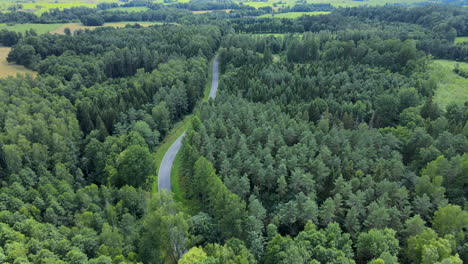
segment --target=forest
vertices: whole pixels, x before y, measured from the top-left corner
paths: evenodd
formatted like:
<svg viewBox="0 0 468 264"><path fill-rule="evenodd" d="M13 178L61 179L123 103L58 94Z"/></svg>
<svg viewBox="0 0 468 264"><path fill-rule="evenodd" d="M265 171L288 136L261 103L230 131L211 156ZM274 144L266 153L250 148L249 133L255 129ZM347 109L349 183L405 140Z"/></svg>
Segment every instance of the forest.
<svg viewBox="0 0 468 264"><path fill-rule="evenodd" d="M150 21L177 22L143 27L136 24L120 28L105 27L59 35L0 31L0 44L12 47L8 61L36 71L38 76L22 75L0 79L0 263L13 264L138 264L320 264L457 264L468 263L468 101L440 106L434 95L440 84L430 73L434 58L468 63L468 42L455 42L456 37L468 37L468 9L447 5L334 8L329 5L296 5L294 11L332 11L328 15L306 16L295 19L253 18L269 11L233 4L231 13L217 12L195 15L188 10L221 9L219 5L193 2L164 6L133 1L128 6L148 6L149 11L133 12L107 11L113 5L101 5L98 10L75 8L46 12L39 16L20 12L0 13L0 21L7 23L43 23L79 21L90 24L114 21ZM173 179L174 193L154 190L158 166L154 155L185 119L190 123L176 162L178 177ZM219 89L216 99L202 100L211 81L212 62L219 59ZM467 79L467 69L456 64L452 72Z"/></svg>

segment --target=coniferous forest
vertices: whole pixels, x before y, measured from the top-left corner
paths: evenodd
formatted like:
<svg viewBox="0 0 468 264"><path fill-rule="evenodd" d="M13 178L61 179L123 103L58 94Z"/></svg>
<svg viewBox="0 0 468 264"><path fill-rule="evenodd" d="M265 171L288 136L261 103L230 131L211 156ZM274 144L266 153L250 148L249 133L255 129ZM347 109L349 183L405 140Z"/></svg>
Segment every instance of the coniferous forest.
<svg viewBox="0 0 468 264"><path fill-rule="evenodd" d="M195 15L188 10L221 9L218 5L180 4L167 7L147 4L150 10L132 13L100 11L84 8L49 11L39 16L19 12L0 13L0 22L27 23L141 21L158 21L162 24L146 27L134 23L122 28L105 27L58 34L17 33L6 30L0 31L0 44L12 47L7 60L38 72L38 76L23 75L0 79L0 263L11 264L138 264L178 263L183 264L457 264L468 263L468 102L440 105L434 96L441 83L431 75L432 61L436 59L468 63L468 42L455 42L456 37L468 37L468 9L447 5L365 7L332 9L330 14L287 19L254 18L265 11L232 4L230 13L218 12ZM178 125L184 122L190 123L175 165L177 177L172 178L176 194L155 189L159 169L155 154ZM212 60L219 60L219 87L216 99L203 100L211 80ZM467 78L467 69L453 68L459 78ZM321 10L330 6L306 6L296 7Z"/></svg>

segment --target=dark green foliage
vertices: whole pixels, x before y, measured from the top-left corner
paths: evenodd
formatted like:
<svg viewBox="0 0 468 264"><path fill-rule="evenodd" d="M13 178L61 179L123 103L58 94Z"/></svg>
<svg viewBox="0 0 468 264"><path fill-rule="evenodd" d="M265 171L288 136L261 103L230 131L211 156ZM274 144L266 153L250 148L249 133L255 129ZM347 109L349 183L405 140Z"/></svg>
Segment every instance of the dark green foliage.
<svg viewBox="0 0 468 264"><path fill-rule="evenodd" d="M102 26L104 23L104 19L100 16L96 14L89 14L91 15L82 16L80 19L81 23L86 26Z"/></svg>
<svg viewBox="0 0 468 264"><path fill-rule="evenodd" d="M118 187L126 185L130 185L136 187L140 187L144 185L146 180L151 176L152 176L155 170L154 160L151 154L147 148L137 145L133 145L126 149L118 156L116 164L116 168L112 168L110 174L110 179L113 184Z"/></svg>

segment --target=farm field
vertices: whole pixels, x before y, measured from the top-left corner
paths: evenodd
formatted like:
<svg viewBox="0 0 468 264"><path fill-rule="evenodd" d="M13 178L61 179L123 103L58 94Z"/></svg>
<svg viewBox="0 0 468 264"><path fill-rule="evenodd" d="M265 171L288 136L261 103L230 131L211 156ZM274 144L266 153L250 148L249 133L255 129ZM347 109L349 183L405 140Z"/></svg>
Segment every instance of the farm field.
<svg viewBox="0 0 468 264"><path fill-rule="evenodd" d="M27 1L23 1L26 3L19 3L13 0L0 0L0 10L4 11L11 7L16 5L20 5L20 10L27 11L34 13L38 15L55 8L62 10L66 8L77 7L86 7L95 8L98 3L109 2L113 2L117 3L119 0L95 0L91 1L85 0L61 0L57 1L53 0L43 0Z"/></svg>
<svg viewBox="0 0 468 264"><path fill-rule="evenodd" d="M0 0L0 12L7 12L9 8L19 5L20 10L31 12L38 15L55 8L61 9L81 6L82 7L96 8L98 3L109 2L119 3L119 0L95 0L91 1L81 0L59 0L61 1L47 0L31 1L24 3L18 3L12 0ZM413 4L421 2L428 2L425 0L366 0L362 1L344 0L314 0L313 3L321 4L320 3L330 4L337 7L375 6L389 4ZM257 8L264 7L272 7L275 11L282 7L291 7L297 4L296 1L290 0L273 0L265 2L261 1L242 2L242 4ZM108 10L115 11L119 10L133 12L146 11L147 7L131 7L129 8L114 8ZM169 4L164 2L163 0L155 0L154 3ZM179 0L174 2L185 3L191 1L189 0ZM209 11L197 11L193 13L205 13ZM312 1L307 2L312 4Z"/></svg>
<svg viewBox="0 0 468 264"><path fill-rule="evenodd" d="M0 47L0 78L4 78L10 76L16 76L17 73L24 74L31 74L35 77L36 73L22 66L8 63L6 59L11 49L12 48L6 47Z"/></svg>
<svg viewBox="0 0 468 264"><path fill-rule="evenodd" d="M462 104L468 100L468 79L458 75L453 70L457 63L460 65L460 68L468 69L468 63L459 63L459 62L444 60L435 60L433 64L431 69L433 78L438 81L439 88L436 90L434 98L441 108L444 109L449 103L453 102Z"/></svg>
<svg viewBox="0 0 468 264"><path fill-rule="evenodd" d="M62 3L45 3L37 2L35 3L20 3L21 7L22 6L21 10L26 11L32 12L33 13L39 15L50 10L50 9L54 9L58 8L58 9L62 10L66 8L79 7L84 7L95 8L97 5L93 3L87 3L83 2L83 3L78 2ZM13 4L10 4L6 5L6 9L7 8L16 4L17 3Z"/></svg>
<svg viewBox="0 0 468 264"><path fill-rule="evenodd" d="M24 33L26 31L31 29L35 30L39 34L51 33L54 34L64 34L64 29L69 28L72 32L81 29L94 29L98 26L85 26L79 23L69 23L67 24L16 24L14 25L0 24L0 30L5 29L12 31ZM145 27L153 25L164 24L157 22L147 22L127 21L123 21L125 22L107 23L102 26L119 27L123 27L128 24L133 24L137 23Z"/></svg>
<svg viewBox="0 0 468 264"><path fill-rule="evenodd" d="M197 11L190 11L194 14L201 14L210 13L214 11L216 11L214 10L201 10ZM216 10L217 11L223 11L227 13L231 12L234 9L223 9L221 10Z"/></svg>
<svg viewBox="0 0 468 264"><path fill-rule="evenodd" d="M115 8L108 9L105 11L117 11L134 12L140 12L149 10L149 8L145 7L119 7Z"/></svg>
<svg viewBox="0 0 468 264"><path fill-rule="evenodd" d="M309 1L306 3L325 4L330 4L336 7L346 7L369 6L375 6L389 4L413 4L417 3L428 2L424 0L370 0L364 1L342 0L315 0L313 2ZM294 6L297 2L290 0L283 1L277 0L279 1L258 2L254 1L250 2L245 2L242 4L251 6L256 8L265 7L269 6L276 10L281 7Z"/></svg>
<svg viewBox="0 0 468 264"><path fill-rule="evenodd" d="M12 31L24 33L26 31L31 29L35 30L38 34L44 34L48 32L51 32L67 24L13 24L15 25L0 24L0 30L5 29Z"/></svg>
<svg viewBox="0 0 468 264"><path fill-rule="evenodd" d="M455 43L459 43L468 42L468 37L458 37L455 39Z"/></svg>
<svg viewBox="0 0 468 264"><path fill-rule="evenodd" d="M259 17L272 18L298 18L304 15L322 15L332 13L330 12L318 11L320 12L292 12L284 13L270 14L266 14Z"/></svg>

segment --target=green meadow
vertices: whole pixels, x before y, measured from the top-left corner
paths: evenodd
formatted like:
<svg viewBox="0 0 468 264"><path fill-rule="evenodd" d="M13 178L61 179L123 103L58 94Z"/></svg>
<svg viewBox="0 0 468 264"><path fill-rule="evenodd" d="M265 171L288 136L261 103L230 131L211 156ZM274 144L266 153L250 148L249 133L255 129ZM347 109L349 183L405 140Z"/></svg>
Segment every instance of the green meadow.
<svg viewBox="0 0 468 264"><path fill-rule="evenodd" d="M461 43L468 42L468 37L458 37L455 39L455 43Z"/></svg>
<svg viewBox="0 0 468 264"><path fill-rule="evenodd" d="M259 17L279 18L298 18L305 15L322 15L332 13L330 12L326 12L321 11L317 12L294 12L282 13L270 14L266 14Z"/></svg>
<svg viewBox="0 0 468 264"><path fill-rule="evenodd" d="M438 89L436 90L434 98L441 108L444 109L449 103L453 102L457 103L462 104L468 100L468 79L456 74L453 70L456 64L458 63L460 68L468 69L468 63L461 63L453 61L445 60L435 60L431 66L431 70L432 76L438 83Z"/></svg>
<svg viewBox="0 0 468 264"><path fill-rule="evenodd" d="M15 25L0 24L0 30L5 29L12 31L24 33L26 31L31 29L35 30L38 34L43 34L49 32L51 32L67 24L13 24Z"/></svg>

